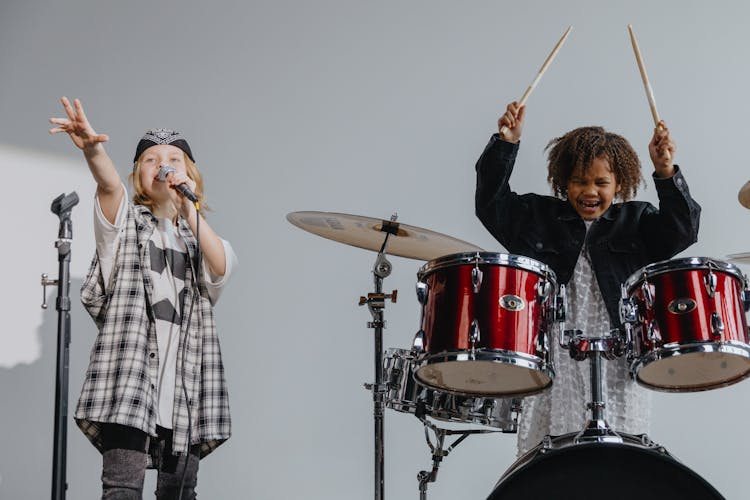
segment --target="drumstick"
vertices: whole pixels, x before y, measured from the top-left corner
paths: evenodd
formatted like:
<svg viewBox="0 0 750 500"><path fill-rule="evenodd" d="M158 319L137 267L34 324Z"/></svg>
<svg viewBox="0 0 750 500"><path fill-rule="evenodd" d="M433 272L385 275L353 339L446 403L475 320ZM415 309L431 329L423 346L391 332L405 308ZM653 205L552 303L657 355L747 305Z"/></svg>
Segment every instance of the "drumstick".
<svg viewBox="0 0 750 500"><path fill-rule="evenodd" d="M655 102L652 89L649 82L646 70L632 26L629 23L628 28L632 45L639 70L646 93L652 115L654 120L655 128L659 126L660 119ZM665 159L671 159L671 155L667 149L665 153Z"/></svg>
<svg viewBox="0 0 750 500"><path fill-rule="evenodd" d="M566 40L567 37L573 26L569 26L555 46L542 65L536 76L530 85L529 85L519 101L519 107L524 105L528 98L559 51ZM504 124L499 131L501 135L507 128Z"/></svg>

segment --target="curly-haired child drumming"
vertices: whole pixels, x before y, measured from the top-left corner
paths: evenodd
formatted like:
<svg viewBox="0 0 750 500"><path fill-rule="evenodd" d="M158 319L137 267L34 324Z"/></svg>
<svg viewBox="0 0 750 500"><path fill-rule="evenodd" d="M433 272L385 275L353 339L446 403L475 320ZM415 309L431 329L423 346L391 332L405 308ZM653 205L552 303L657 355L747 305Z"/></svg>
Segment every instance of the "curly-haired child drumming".
<svg viewBox="0 0 750 500"><path fill-rule="evenodd" d="M578 127L548 144L548 178L555 196L514 193L509 186L524 123L525 107L512 102L498 121L499 133L493 135L477 163L476 214L488 230L509 252L530 257L546 264L555 272L558 285L566 284L568 303L565 329L581 330L585 336L599 337L620 326L619 309L620 287L632 273L650 263L671 258L697 240L701 207L692 199L680 168L672 163L676 147L664 122L658 125L649 144L649 154L654 167L653 177L659 200L658 208L647 202L631 201L643 180L639 158L627 140L600 127ZM556 375L551 388L540 394L525 399L518 435L518 455L538 445L546 434L559 435L582 430L588 418L586 404L590 399L589 363L572 360L554 338L550 340ZM631 434L648 433L650 408L649 393L631 380L624 356L602 363L602 384L607 420L614 430Z"/></svg>
<svg viewBox="0 0 750 500"><path fill-rule="evenodd" d="M231 245L217 236L198 209L203 197L203 184L188 143L178 132L165 129L149 130L138 143L130 176L135 191L131 203L124 185L103 145L109 137L96 133L88 121L80 101L61 98L67 118L51 118L51 133L67 133L82 152L97 185L94 221L96 253L81 292L81 300L99 329L74 418L83 432L102 453L103 499L141 499L146 467L158 468L156 498L161 499L194 498L199 460L230 437L230 419L224 372L212 308L237 263ZM195 205L178 188L185 184L199 202Z"/></svg>

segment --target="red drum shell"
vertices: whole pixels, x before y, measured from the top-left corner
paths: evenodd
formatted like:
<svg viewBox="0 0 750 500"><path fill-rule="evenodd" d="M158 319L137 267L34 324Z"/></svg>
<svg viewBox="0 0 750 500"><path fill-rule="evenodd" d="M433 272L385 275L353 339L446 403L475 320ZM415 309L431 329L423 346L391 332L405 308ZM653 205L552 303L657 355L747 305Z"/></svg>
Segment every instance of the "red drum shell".
<svg viewBox="0 0 750 500"><path fill-rule="evenodd" d="M420 366L414 375L421 383L438 390L468 395L499 396L530 394L541 391L551 384L554 374L545 344L545 339L555 287L554 273L545 265L529 258L518 256L483 252L467 254L453 254L427 263L417 276L427 287L427 297L423 307L422 330L424 334L424 354L419 358ZM481 282L476 293L474 287L475 268L481 272ZM472 344L472 332L478 332L476 341Z"/></svg>
<svg viewBox="0 0 750 500"><path fill-rule="evenodd" d="M744 276L735 266L718 260L702 257L696 257L659 262L645 267L631 276L625 286L629 296L636 305L637 321L633 330L633 346L631 371L640 384L653 389L670 392L689 392L707 390L725 386L738 382L750 375L750 348L743 299ZM709 293L708 282L711 274L716 278L713 296Z"/></svg>

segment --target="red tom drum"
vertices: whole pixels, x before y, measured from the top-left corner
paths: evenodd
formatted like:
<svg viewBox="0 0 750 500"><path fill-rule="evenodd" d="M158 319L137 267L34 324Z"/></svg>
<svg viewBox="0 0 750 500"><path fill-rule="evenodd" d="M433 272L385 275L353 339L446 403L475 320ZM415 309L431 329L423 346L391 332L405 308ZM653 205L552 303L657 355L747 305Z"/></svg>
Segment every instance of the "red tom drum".
<svg viewBox="0 0 750 500"><path fill-rule="evenodd" d="M734 384L750 376L750 349L745 311L746 279L736 266L719 260L703 257L693 257L658 262L645 267L633 274L623 286L627 296L623 308L623 323L631 329L632 343L630 368L633 375L640 384L652 389L670 392L689 392L707 390Z"/></svg>
<svg viewBox="0 0 750 500"><path fill-rule="evenodd" d="M422 306L421 328L415 338L414 350L420 352L414 377L421 383L436 390L471 396L508 396L534 394L550 386L555 376L548 343L550 327L553 321L553 305L556 301L556 282L554 272L546 265L528 257L486 252L452 254L430 261L421 268L418 274L417 294Z"/></svg>

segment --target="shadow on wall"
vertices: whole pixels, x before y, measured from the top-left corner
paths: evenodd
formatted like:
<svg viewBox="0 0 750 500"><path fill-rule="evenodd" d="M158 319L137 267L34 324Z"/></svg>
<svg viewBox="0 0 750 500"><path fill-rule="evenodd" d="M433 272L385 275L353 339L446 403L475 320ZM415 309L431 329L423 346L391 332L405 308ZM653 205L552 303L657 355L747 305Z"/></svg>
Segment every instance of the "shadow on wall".
<svg viewBox="0 0 750 500"><path fill-rule="evenodd" d="M43 312L43 322L37 333L40 339L41 357L34 363L16 366L11 369L0 368L0 393L2 397L2 410L0 414L0 428L2 432L3 452L0 456L0 499L26 499L49 498L51 493L56 372L58 315L55 305L56 289L48 301L49 308ZM68 498L98 498L101 494L99 479L101 463L100 455L78 429L72 418L96 331L94 325L80 303L79 294L82 279L71 279L70 291L71 305L71 341L70 348L67 465ZM52 278L56 277L54 272L49 272Z"/></svg>

